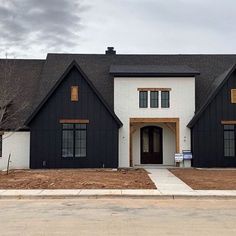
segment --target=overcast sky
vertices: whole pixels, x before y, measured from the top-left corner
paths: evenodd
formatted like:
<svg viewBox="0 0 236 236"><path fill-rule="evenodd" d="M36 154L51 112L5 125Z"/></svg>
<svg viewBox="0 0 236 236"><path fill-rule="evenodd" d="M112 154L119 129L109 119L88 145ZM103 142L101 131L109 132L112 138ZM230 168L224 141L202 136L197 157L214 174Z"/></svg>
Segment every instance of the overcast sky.
<svg viewBox="0 0 236 236"><path fill-rule="evenodd" d="M236 19L236 0L230 0L111 0L4 0L0 0L0 56L4 57L5 52L8 52L9 57L24 58L45 58L48 52L85 53L104 53L107 46L114 46L118 53L176 53L180 54L189 53L236 53L236 29L235 25Z"/></svg>

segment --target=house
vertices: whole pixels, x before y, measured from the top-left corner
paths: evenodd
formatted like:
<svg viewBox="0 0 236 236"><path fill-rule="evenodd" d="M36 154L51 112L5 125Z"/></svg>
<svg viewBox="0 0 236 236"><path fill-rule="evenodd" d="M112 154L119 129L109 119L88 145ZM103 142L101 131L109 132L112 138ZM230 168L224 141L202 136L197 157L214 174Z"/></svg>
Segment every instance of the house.
<svg viewBox="0 0 236 236"><path fill-rule="evenodd" d="M131 167L144 164L175 165L175 154L185 151L192 151L193 160L185 160L184 166L205 167L236 167L235 141L236 137L236 55L128 55L116 54L113 48L109 47L105 54L48 54L46 60L26 60L20 59L0 60L0 66L8 65L12 72L8 79L10 86L3 86L4 70L0 70L0 89L6 89L9 94L15 87L19 88L18 93L12 92L11 102L7 107L6 117L3 121L0 128L0 169L6 169L9 154L11 154L11 168L104 168Z"/></svg>

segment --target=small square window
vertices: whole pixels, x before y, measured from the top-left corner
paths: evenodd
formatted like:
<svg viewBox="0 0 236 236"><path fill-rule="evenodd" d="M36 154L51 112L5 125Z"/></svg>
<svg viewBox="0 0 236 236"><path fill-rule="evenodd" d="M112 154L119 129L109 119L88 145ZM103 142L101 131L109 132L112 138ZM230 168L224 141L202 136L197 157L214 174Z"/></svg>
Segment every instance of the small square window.
<svg viewBox="0 0 236 236"><path fill-rule="evenodd" d="M231 103L236 103L236 89L231 89Z"/></svg>
<svg viewBox="0 0 236 236"><path fill-rule="evenodd" d="M79 86L71 86L71 101L78 101L78 89L79 91L78 87Z"/></svg>

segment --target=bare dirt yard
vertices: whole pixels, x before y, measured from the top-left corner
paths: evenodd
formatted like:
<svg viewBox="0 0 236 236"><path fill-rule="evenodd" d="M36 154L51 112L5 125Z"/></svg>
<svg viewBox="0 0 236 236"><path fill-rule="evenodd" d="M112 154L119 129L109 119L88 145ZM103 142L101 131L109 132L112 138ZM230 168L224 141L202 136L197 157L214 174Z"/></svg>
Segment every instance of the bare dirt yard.
<svg viewBox="0 0 236 236"><path fill-rule="evenodd" d="M179 168L181 169L169 169L172 173L191 187L192 189L197 190L236 190L236 169L234 170L220 169L183 169Z"/></svg>
<svg viewBox="0 0 236 236"><path fill-rule="evenodd" d="M149 177L147 172L142 169L118 169L117 171L109 169L60 169L56 170L11 170L8 176L5 172L0 172L0 189L154 189L156 188L154 184Z"/></svg>

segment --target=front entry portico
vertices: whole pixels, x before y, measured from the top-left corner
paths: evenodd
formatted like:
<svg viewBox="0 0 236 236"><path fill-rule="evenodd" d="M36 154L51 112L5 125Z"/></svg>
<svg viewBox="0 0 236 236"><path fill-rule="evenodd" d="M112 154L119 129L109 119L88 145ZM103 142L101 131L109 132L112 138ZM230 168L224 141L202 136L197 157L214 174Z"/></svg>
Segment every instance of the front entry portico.
<svg viewBox="0 0 236 236"><path fill-rule="evenodd" d="M155 164L174 165L174 154L179 152L179 118L130 118L130 142L129 146L130 154L129 159L131 167L135 165L144 164Z"/></svg>

